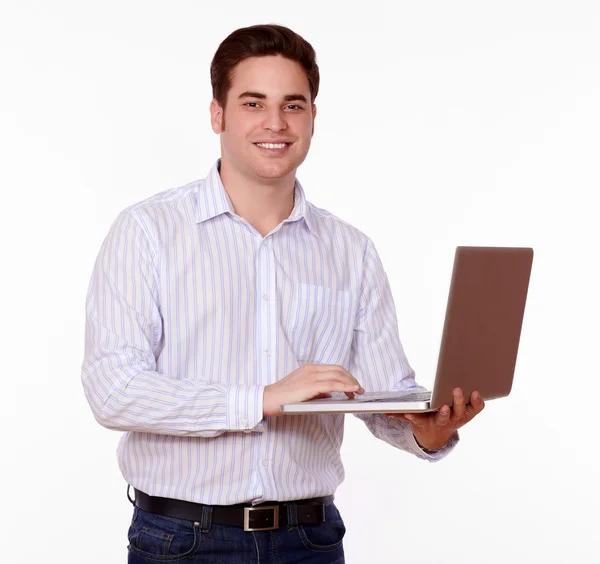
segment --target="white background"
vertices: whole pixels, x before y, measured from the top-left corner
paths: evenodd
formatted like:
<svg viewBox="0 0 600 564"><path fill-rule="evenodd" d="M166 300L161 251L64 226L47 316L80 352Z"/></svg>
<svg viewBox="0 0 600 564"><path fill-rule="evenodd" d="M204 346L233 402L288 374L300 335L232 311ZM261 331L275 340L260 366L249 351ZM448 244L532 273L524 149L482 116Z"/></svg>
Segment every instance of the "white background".
<svg viewBox="0 0 600 564"><path fill-rule="evenodd" d="M120 435L98 426L85 400L79 376L83 353L85 296L95 257L112 221L123 208L158 192L205 176L219 154L218 137L210 128L208 107L211 99L209 64L219 43L236 28L259 23L280 23L303 35L316 49L322 78L313 146L298 174L309 200L357 226L375 241L391 281L403 344L421 384L432 386L455 245L532 245L535 256L513 390L510 397L489 403L482 415L462 431L462 443L444 462L428 464L376 440L358 420L348 416L343 453L348 477L336 495L348 529L345 543L347 562L408 562L413 563L600 562L593 539L599 521L598 448L600 270L597 195L600 185L600 5L596 2L395 2L371 1L362 8L346 2L223 2L59 1L0 2L0 197L2 329L0 560L7 563L55 562L124 563L131 510L114 453Z"/></svg>

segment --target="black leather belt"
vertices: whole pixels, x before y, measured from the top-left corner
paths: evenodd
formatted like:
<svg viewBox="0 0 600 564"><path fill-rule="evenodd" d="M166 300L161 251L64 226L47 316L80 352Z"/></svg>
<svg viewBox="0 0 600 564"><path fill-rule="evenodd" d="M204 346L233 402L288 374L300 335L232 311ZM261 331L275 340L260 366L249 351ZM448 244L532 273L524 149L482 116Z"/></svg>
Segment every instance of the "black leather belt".
<svg viewBox="0 0 600 564"><path fill-rule="evenodd" d="M268 502L255 506L240 504L225 506L218 505L206 506L202 504L181 500L151 496L134 488L135 496L135 505L144 510L152 513L170 517L201 522L204 507L212 507L212 523L232 526L243 527L245 531L273 530L288 524L287 504L296 504L298 524L319 524L325 522L325 506L335 500L333 495L323 497L283 502Z"/></svg>

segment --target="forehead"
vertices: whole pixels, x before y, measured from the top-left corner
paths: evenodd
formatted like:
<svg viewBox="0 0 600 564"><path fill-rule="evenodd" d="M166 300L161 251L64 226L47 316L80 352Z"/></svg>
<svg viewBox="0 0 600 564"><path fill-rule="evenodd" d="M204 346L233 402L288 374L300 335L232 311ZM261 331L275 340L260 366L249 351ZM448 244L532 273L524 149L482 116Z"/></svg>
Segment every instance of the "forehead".
<svg viewBox="0 0 600 564"><path fill-rule="evenodd" d="M304 92L309 99L310 87L304 70L298 62L287 59L279 55L274 56L252 57L244 60L234 67L231 77L231 88L229 94L235 96L242 92L247 91L263 92L269 97L280 97L291 92Z"/></svg>

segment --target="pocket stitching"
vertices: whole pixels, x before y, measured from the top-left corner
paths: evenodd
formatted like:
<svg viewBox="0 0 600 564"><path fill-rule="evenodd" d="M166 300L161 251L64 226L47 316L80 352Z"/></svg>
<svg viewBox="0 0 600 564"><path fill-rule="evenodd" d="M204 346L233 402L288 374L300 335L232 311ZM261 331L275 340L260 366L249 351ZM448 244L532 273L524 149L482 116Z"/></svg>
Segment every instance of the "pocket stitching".
<svg viewBox="0 0 600 564"><path fill-rule="evenodd" d="M296 282L296 293L294 304L293 316L291 320L291 341L294 345L294 353L302 356L302 360L311 360L303 357L309 352L306 348L306 340L310 338L307 333L310 329L306 324L311 323L316 328L324 322L314 318L319 312L318 303L324 301L332 301L331 311L330 315L335 319L325 322L325 326L334 324L332 328L325 332L323 336L326 340L327 349L331 346L330 337L336 334L338 339L343 338L344 342L333 345L333 349L327 356L339 357L345 346L347 346L348 336L344 334L344 328L345 322L351 322L351 291L343 290L301 282ZM302 317L302 305L303 305L309 309ZM315 356L315 351L310 351L311 356Z"/></svg>
<svg viewBox="0 0 600 564"><path fill-rule="evenodd" d="M129 545L129 550L147 559L162 562L171 562L184 559L195 554L199 550L200 544L200 537L198 531L198 526L194 525L193 529L194 533L194 538L192 546L187 552L176 555L155 555L144 551L135 546L135 543L144 529L150 529L147 527L142 527L135 535ZM160 532L164 535L169 536L169 533Z"/></svg>
<svg viewBox="0 0 600 564"><path fill-rule="evenodd" d="M335 543L330 545L317 545L311 542L308 538L305 531L303 526L299 524L298 529L299 535L302 542L307 549L317 552L331 552L339 548L342 544L344 539L344 534L341 539Z"/></svg>

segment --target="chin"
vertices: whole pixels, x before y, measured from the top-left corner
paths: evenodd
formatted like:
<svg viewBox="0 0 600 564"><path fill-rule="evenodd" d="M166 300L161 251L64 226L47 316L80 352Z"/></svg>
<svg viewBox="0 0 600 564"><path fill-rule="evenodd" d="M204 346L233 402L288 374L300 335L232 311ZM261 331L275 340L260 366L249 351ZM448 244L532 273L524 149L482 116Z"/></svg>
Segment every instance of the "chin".
<svg viewBox="0 0 600 564"><path fill-rule="evenodd" d="M256 163L255 170L257 175L263 178L273 179L278 178L282 178L288 175L297 168L293 163Z"/></svg>

